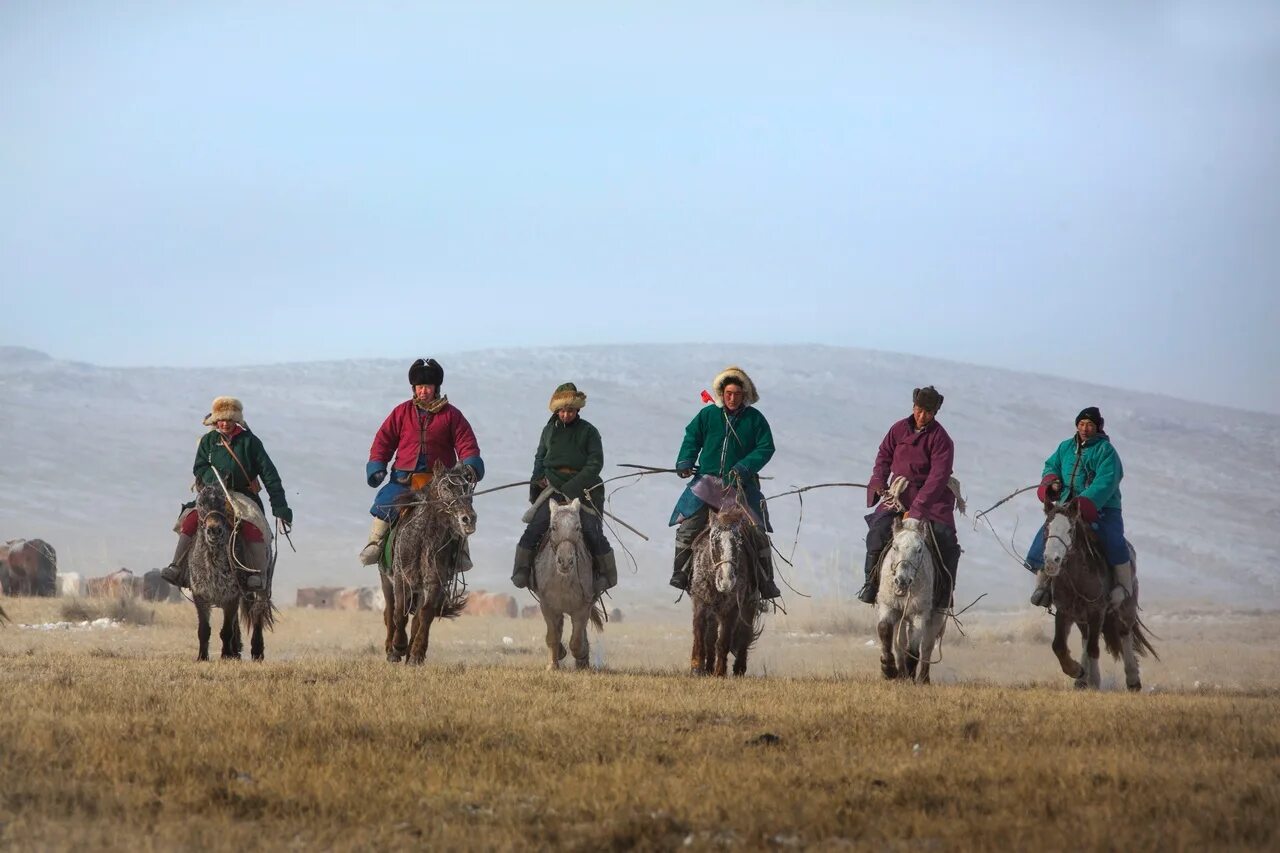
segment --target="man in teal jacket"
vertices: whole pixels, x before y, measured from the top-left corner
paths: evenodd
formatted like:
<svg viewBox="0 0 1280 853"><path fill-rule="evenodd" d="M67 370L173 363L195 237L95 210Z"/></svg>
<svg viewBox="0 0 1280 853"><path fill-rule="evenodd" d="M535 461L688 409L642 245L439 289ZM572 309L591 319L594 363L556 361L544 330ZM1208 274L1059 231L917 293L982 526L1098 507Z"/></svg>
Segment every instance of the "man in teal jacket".
<svg viewBox="0 0 1280 853"><path fill-rule="evenodd" d="M1100 538L1107 561L1115 569L1116 585L1111 594L1112 605L1118 607L1133 594L1133 569L1124 532L1119 485L1123 477L1123 467L1119 456L1104 429L1104 419L1097 407L1086 407L1076 417L1076 435L1062 442L1045 463L1038 495L1041 501L1076 502L1082 519L1093 526ZM1033 604L1047 607L1052 602L1049 580L1044 574L1045 527L1041 526L1026 556L1026 567L1037 574L1037 586L1031 598Z"/></svg>
<svg viewBox="0 0 1280 853"><path fill-rule="evenodd" d="M687 591L691 580L692 543L709 524L709 505L700 497L718 490L699 488L700 481L717 477L725 485L740 489L756 522L754 539L763 576L757 579L762 599L776 598L780 593L775 583L770 543L766 534L770 529L764 509L758 474L775 452L771 430L765 416L753 406L760 398L753 383L742 368L728 367L712 381L716 405L705 405L687 426L675 467L682 478L694 477L676 504L668 525L676 526L674 570L669 584Z"/></svg>

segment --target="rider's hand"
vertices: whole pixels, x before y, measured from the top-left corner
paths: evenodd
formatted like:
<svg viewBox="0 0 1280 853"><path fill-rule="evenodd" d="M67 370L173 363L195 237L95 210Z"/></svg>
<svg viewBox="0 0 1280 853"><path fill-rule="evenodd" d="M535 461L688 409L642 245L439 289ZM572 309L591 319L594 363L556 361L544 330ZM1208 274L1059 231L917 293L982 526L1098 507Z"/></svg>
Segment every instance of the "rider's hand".
<svg viewBox="0 0 1280 853"><path fill-rule="evenodd" d="M1055 499L1060 493L1062 488L1062 480L1055 474L1046 474L1037 491L1037 497L1043 503L1051 499Z"/></svg>
<svg viewBox="0 0 1280 853"><path fill-rule="evenodd" d="M366 466L366 476L367 482L370 487L378 487L385 479L387 475L385 463L374 461L369 461Z"/></svg>
<svg viewBox="0 0 1280 853"><path fill-rule="evenodd" d="M286 506L277 509L273 508L273 515L282 521L287 525L292 525L293 521L293 510Z"/></svg>
<svg viewBox="0 0 1280 853"><path fill-rule="evenodd" d="M533 482L530 484L529 497L529 503L531 504L535 503L540 496L543 488L538 482Z"/></svg>
<svg viewBox="0 0 1280 853"><path fill-rule="evenodd" d="M694 474L694 468L679 468L676 473L681 479L686 479L690 477Z"/></svg>

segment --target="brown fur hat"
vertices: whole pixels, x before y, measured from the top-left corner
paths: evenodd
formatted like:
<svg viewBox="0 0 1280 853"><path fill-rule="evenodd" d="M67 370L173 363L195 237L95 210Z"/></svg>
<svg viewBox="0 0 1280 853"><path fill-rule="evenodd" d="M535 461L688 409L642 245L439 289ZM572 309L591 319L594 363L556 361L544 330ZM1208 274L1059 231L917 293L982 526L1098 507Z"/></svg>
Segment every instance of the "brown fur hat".
<svg viewBox="0 0 1280 853"><path fill-rule="evenodd" d="M235 398L227 396L215 397L211 405L211 410L202 421L205 426L214 426L218 420L227 420L244 425L243 408L241 401Z"/></svg>
<svg viewBox="0 0 1280 853"><path fill-rule="evenodd" d="M744 370L736 366L731 366L726 368L718 374L713 381L713 391L718 405L723 405L723 387L731 381L742 386L744 397L744 405L753 405L759 401L759 396L756 387Z"/></svg>
<svg viewBox="0 0 1280 853"><path fill-rule="evenodd" d="M566 382L558 386L549 401L549 410L554 413L565 407L580 410L586 406L587 396L584 392L578 391L575 384L571 382Z"/></svg>

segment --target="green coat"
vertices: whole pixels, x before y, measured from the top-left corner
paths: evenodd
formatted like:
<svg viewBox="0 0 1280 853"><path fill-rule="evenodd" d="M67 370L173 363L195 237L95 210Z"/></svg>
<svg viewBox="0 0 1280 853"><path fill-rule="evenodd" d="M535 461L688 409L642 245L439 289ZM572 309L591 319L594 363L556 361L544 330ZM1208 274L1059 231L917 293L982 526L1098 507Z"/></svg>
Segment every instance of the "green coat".
<svg viewBox="0 0 1280 853"><path fill-rule="evenodd" d="M228 442L239 461L239 465L223 445L219 431L213 429L204 435L198 444L193 472L199 485L217 485L214 468L229 489L253 496L250 483L254 477L260 478L269 496L273 516L292 522L292 512L288 505L280 476L259 438L248 430L243 430ZM254 495L259 504L262 500Z"/></svg>
<svg viewBox="0 0 1280 853"><path fill-rule="evenodd" d="M542 431L534 460L532 480L536 482L545 476L550 485L570 499L588 497L594 508L603 509L604 491L600 476L604 463L601 435L595 426L579 417L567 425L561 423L556 415L552 416Z"/></svg>
<svg viewBox="0 0 1280 853"><path fill-rule="evenodd" d="M1119 456L1105 433L1099 433L1079 447L1079 440L1075 437L1063 441L1045 462L1042 477L1052 473L1061 478L1063 485L1061 500L1082 496L1092 501L1099 510L1110 508L1121 509L1120 482L1123 476L1123 467ZM1076 461L1077 452L1081 455L1078 465Z"/></svg>
<svg viewBox="0 0 1280 853"><path fill-rule="evenodd" d="M679 470L698 466L698 476L714 475L724 480L732 469L736 469L745 488L745 497L748 503L765 522L766 529L771 530L764 508L758 473L772 457L775 451L771 429L763 414L752 406L747 406L732 415L719 405L705 405L687 426L675 467ZM669 525L673 526L690 517L702 507L704 503L692 492L696 478L683 491L670 517Z"/></svg>

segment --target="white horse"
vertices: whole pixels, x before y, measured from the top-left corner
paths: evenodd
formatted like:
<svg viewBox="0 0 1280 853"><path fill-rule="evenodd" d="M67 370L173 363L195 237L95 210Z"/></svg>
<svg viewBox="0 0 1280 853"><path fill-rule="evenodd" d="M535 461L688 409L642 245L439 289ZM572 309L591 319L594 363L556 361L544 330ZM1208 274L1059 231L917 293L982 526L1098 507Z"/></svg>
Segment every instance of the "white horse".
<svg viewBox="0 0 1280 853"><path fill-rule="evenodd" d="M540 608L547 626L546 642L550 653L549 671L558 669L567 652L561 640L566 614L571 618L572 627L569 648L572 652L578 669L589 668L588 621L600 631L603 627L603 613L595 601L591 557L583 536L580 513L581 501L577 498L566 504L551 501L549 533L544 537L535 560L535 582Z"/></svg>
<svg viewBox="0 0 1280 853"><path fill-rule="evenodd" d="M909 518L904 521L895 519L893 538L881 559L880 585L877 593L878 635L882 646L881 667L885 678L913 678L919 684L929 683L930 660L936 640L942 636L945 626L945 613L934 609L935 566L933 553L926 543L927 526L918 519Z"/></svg>

